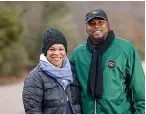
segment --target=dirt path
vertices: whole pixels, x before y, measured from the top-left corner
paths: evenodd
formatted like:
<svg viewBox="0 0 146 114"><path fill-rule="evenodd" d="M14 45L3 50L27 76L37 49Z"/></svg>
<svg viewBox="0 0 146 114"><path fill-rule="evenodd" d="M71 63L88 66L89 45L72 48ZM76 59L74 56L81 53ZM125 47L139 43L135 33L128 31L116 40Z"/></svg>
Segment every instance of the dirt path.
<svg viewBox="0 0 146 114"><path fill-rule="evenodd" d="M22 100L22 94L23 82L21 82L13 85L5 86L1 86L0 89L0 114L25 114L24 112ZM143 62L143 66L144 68L144 64Z"/></svg>
<svg viewBox="0 0 146 114"><path fill-rule="evenodd" d="M4 86L0 87L0 114L25 114L24 111L23 107L21 93L22 95L23 82L17 84L6 86Z"/></svg>

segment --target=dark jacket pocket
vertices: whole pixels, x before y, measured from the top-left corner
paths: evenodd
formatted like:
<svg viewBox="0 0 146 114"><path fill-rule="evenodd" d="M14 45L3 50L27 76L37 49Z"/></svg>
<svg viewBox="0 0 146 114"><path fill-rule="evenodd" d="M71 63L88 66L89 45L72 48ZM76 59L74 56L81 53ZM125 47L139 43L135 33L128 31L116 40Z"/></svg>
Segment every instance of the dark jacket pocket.
<svg viewBox="0 0 146 114"><path fill-rule="evenodd" d="M59 97L58 84L56 83L45 83L44 86L44 99L48 101L52 101L60 99L57 97Z"/></svg>

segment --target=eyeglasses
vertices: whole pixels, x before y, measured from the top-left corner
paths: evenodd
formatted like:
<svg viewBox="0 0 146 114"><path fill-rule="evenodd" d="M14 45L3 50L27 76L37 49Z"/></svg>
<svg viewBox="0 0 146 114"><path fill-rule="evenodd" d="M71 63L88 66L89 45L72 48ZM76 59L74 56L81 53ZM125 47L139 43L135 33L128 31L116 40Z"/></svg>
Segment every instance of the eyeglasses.
<svg viewBox="0 0 146 114"><path fill-rule="evenodd" d="M88 24L90 26L101 26L105 24L106 22L106 20L91 20L93 21L89 21Z"/></svg>

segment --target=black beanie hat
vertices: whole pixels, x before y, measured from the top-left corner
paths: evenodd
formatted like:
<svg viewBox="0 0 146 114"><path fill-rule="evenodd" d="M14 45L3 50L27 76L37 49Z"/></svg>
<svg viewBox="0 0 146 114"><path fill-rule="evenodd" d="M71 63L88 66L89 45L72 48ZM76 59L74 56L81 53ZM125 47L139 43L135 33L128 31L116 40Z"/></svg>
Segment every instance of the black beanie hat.
<svg viewBox="0 0 146 114"><path fill-rule="evenodd" d="M54 28L49 28L46 30L45 31L43 35L42 46L42 54L43 52L46 57L47 53L47 50L54 44L63 44L65 48L66 54L67 52L67 42L65 37L63 33L58 30Z"/></svg>

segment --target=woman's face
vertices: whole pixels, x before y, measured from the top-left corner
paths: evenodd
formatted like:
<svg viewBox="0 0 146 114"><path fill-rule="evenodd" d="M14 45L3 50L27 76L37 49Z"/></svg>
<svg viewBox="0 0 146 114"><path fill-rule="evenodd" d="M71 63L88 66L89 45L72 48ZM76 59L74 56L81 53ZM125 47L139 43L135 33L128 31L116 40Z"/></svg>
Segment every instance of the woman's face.
<svg viewBox="0 0 146 114"><path fill-rule="evenodd" d="M66 56L66 53L64 45L60 44L55 44L51 46L47 51L47 57L48 61L54 65L55 66L60 68L61 67L64 60Z"/></svg>

